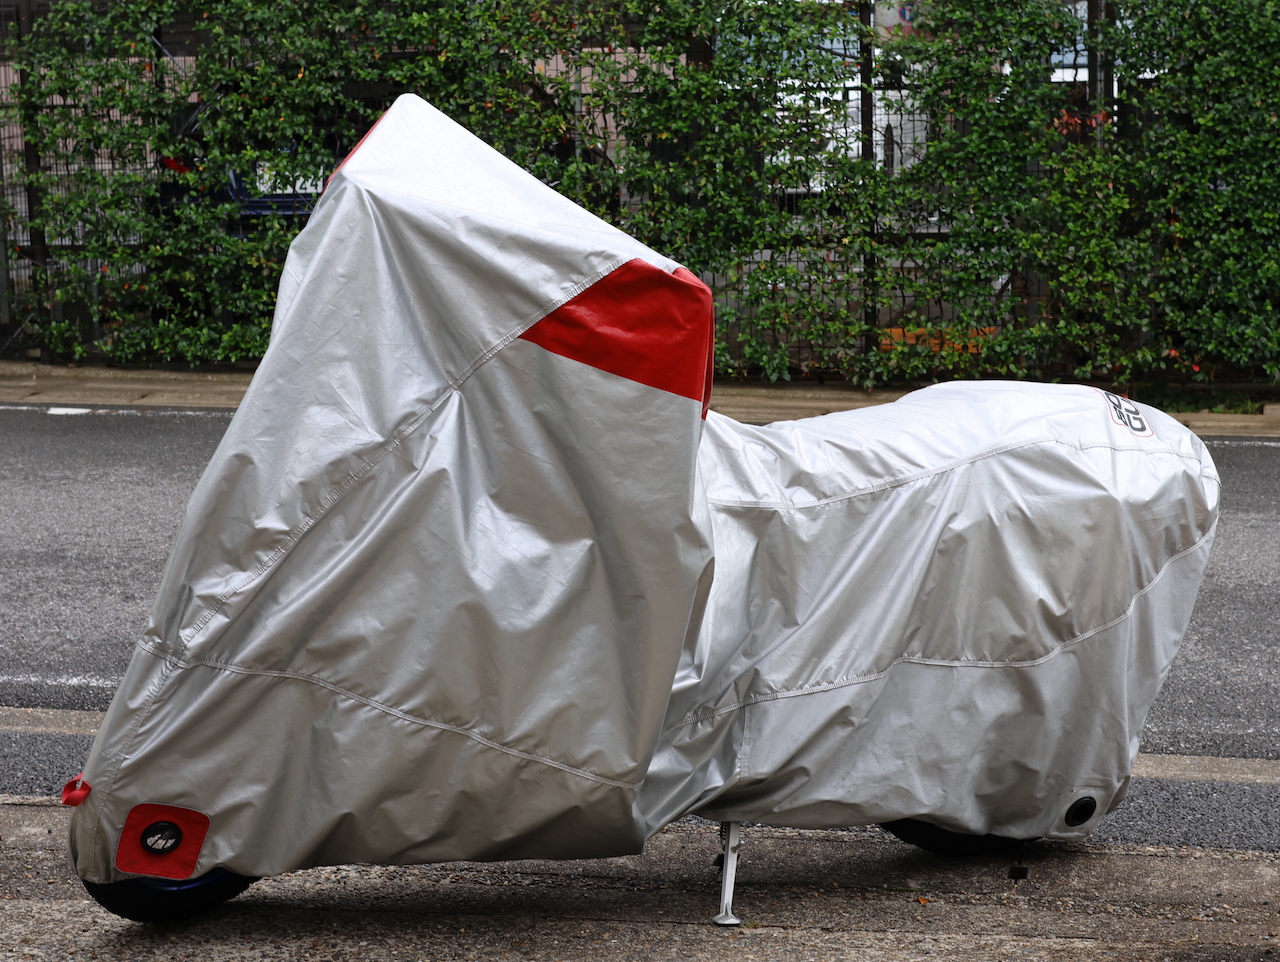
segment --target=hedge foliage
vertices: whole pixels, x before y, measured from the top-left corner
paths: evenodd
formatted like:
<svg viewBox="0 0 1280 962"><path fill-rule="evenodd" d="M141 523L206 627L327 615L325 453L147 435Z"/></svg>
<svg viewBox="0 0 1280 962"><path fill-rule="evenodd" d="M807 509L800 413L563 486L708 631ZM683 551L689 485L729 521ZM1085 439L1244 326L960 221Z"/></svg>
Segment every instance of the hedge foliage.
<svg viewBox="0 0 1280 962"><path fill-rule="evenodd" d="M23 73L13 107L42 163L7 171L37 192L39 201L11 214L10 238L34 228L23 256L39 262L15 294L22 318L53 351L133 362L253 359L265 349L282 258L305 218L280 200L246 207L243 193L280 195L325 177L398 93L415 91L571 198L704 275L718 292L719 370L777 378L834 371L868 386L891 379L981 375L1131 379L1162 371L1205 378L1231 371L1280 379L1280 121L1280 8L1271 0L1237 0L1230 17L1206 0L1146 0L1108 5L1116 15L1091 41L1114 71L1115 90L1088 100L1080 84L1052 83L1054 62L1082 43L1086 27L1058 0L938 0L917 4L916 32L875 44L877 123L896 124L899 156L890 165L881 128L867 157L859 117L861 47L870 36L855 6L811 0L622 0L606 3L541 0L114 0L60 0L8 54Z"/></svg>

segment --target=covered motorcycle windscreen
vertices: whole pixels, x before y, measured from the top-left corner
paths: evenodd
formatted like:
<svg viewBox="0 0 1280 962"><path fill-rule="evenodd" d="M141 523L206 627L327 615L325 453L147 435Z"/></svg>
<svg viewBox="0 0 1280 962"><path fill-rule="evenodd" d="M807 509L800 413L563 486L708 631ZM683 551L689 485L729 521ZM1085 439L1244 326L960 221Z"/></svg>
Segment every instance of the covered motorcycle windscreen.
<svg viewBox="0 0 1280 962"><path fill-rule="evenodd" d="M697 632L710 581L711 551L695 491L695 464L710 383L711 294L693 275L563 198L416 97L405 95L389 110L333 178L285 264L269 351L189 504L151 619L93 747L84 775L91 791L72 816L71 849L77 872L89 881L111 881L132 873L186 879L218 866L253 877L319 864L606 855L639 851L646 834L634 811L636 791L649 766L686 636ZM161 822L178 826L182 841L168 849L143 836Z"/></svg>

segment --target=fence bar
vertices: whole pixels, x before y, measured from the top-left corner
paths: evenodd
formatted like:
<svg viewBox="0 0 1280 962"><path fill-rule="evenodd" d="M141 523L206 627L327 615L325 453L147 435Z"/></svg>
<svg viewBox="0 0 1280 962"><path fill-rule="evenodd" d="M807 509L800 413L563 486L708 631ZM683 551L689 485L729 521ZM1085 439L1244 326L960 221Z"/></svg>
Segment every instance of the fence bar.
<svg viewBox="0 0 1280 962"><path fill-rule="evenodd" d="M860 41L861 133L861 147L862 159L869 169L874 169L876 162L874 119L875 115L874 56L875 27L874 18L875 4L863 1L860 6L861 37ZM869 228L869 244L864 259L861 290L864 323L869 329L878 326L878 311L874 294L874 279L877 268L877 259L874 247L877 234L877 220L873 215Z"/></svg>

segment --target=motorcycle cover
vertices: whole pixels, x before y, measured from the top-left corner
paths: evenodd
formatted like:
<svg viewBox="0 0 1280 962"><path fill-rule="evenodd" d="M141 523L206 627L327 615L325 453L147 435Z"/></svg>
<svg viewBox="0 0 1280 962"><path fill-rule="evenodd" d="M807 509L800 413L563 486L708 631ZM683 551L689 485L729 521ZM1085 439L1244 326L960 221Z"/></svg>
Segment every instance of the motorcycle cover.
<svg viewBox="0 0 1280 962"><path fill-rule="evenodd" d="M92 749L71 827L71 855L81 877L103 883L136 874L187 879L219 866L254 877L320 864L610 855L636 852L661 825L687 812L799 825L842 825L918 815L961 830L1019 835L1088 833L1095 823L1064 825L1064 808L1087 793L1105 810L1122 796L1144 718L1184 632L1216 522L1217 478L1203 444L1167 416L1088 388L978 384L932 388L883 408L758 428L708 414L712 313L710 293L692 274L558 196L416 97L403 96L336 173L286 262L268 354L191 500L147 627Z"/></svg>
<svg viewBox="0 0 1280 962"><path fill-rule="evenodd" d="M710 508L716 564L711 600L697 642L682 655L660 747L640 795L650 830L690 808L709 818L820 828L918 817L955 831L1020 838L1087 836L1125 794L1144 722L1186 631L1216 529L1220 480L1202 441L1166 414L1090 387L991 382L937 385L876 408L754 428L709 414L698 460Z"/></svg>

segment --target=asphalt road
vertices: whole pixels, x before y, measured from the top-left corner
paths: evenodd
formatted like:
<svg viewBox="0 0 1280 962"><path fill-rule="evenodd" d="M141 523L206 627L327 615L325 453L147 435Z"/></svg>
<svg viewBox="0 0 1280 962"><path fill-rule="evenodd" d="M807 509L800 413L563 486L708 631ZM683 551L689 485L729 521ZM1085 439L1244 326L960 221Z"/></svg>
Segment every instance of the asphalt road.
<svg viewBox="0 0 1280 962"><path fill-rule="evenodd" d="M1144 737L1145 751L1280 759L1280 439L1209 438L1209 446L1223 480L1222 507L1214 551L1187 636L1174 668L1151 713Z"/></svg>
<svg viewBox="0 0 1280 962"><path fill-rule="evenodd" d="M187 497L231 417L229 413L176 412L52 414L45 408L0 407L0 707L104 710L141 629ZM1280 440L1231 438L1209 440L1225 484L1218 542L1182 654L1151 715L1143 746L1147 753L1280 760ZM1096 839L1113 843L1164 844L1280 852L1280 776L1244 780L1172 777L1136 778L1127 803L1105 822ZM90 740L86 735L0 729L0 794L47 795L78 770Z"/></svg>
<svg viewBox="0 0 1280 962"><path fill-rule="evenodd" d="M50 415L47 409L0 406L0 652L0 706L105 709L141 632L186 502L230 420L231 412L189 412Z"/></svg>

